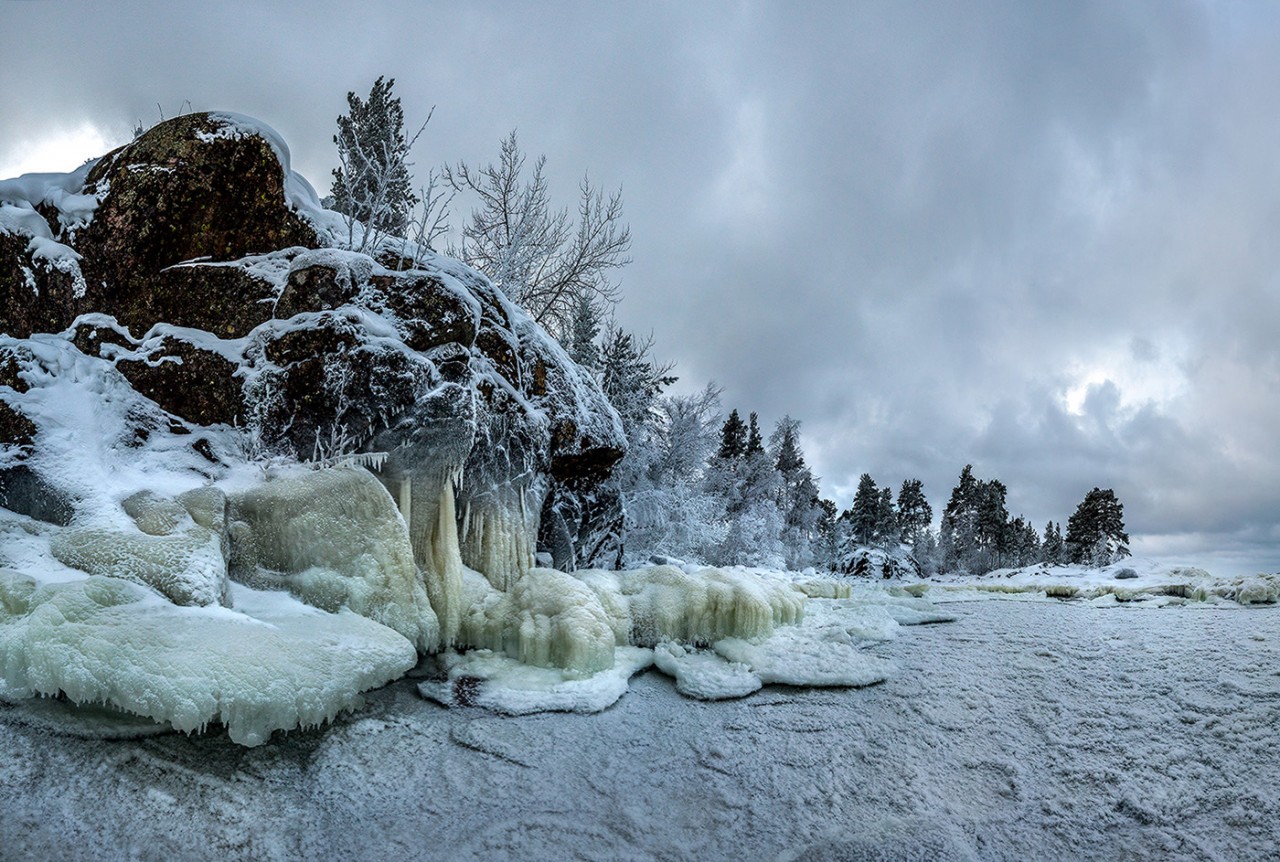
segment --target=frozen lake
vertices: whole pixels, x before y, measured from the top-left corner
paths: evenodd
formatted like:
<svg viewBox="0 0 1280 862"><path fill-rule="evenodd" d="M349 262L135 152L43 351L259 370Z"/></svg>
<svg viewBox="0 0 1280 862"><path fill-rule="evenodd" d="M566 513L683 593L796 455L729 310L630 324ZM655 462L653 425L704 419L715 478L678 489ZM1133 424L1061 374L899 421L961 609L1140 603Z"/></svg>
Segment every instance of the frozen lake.
<svg viewBox="0 0 1280 862"><path fill-rule="evenodd" d="M175 735L115 743L58 736L19 721L18 709L0 707L0 859L592 859L749 860L1079 859L1262 860L1280 856L1280 608L1097 608L1071 603L994 600L950 605L958 622L901 629L898 639L872 648L899 668L888 683L860 690L767 689L741 701L706 703L684 699L666 676L650 671L616 706L598 715L548 714L509 719L470 709L446 710L422 700L408 679L369 695L369 709L322 731L297 734L248 750L221 736L191 739Z"/></svg>

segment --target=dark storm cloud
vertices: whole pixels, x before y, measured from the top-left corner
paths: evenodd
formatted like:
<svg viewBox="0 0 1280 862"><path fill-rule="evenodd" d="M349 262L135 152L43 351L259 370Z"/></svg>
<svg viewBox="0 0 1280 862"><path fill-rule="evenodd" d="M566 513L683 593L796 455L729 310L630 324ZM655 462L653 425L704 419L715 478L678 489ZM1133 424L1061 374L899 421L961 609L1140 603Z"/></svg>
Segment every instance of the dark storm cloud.
<svg viewBox="0 0 1280 862"><path fill-rule="evenodd" d="M726 406L803 419L806 449L828 492L846 504L863 470L892 485L918 475L939 510L964 463L1007 483L1013 512L1063 521L1091 486L1116 487L1144 551L1206 556L1229 567L1278 569L1280 370L1280 205L1280 90L1275 89L1277 16L1255 5L1165 2L757 4L310 4L305 14L282 5L0 3L0 30L10 35L0 62L0 167L33 142L87 121L123 140L133 122L191 105L256 114L286 135L297 167L323 188L333 161L330 136L346 90L364 91L377 74L394 76L410 119L438 109L415 154L421 171L446 159L490 160L501 135L516 127L527 150L548 153L551 177L566 203L584 169L607 187L621 184L635 239L620 316L626 326L655 333L659 354L674 361L690 390L710 378L724 386Z"/></svg>

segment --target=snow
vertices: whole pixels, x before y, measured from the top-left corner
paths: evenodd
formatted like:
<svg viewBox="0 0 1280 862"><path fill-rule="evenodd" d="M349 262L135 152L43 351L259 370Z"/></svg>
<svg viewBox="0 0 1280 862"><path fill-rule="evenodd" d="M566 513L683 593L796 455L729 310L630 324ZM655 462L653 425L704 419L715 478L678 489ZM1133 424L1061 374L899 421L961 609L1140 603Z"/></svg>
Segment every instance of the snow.
<svg viewBox="0 0 1280 862"><path fill-rule="evenodd" d="M882 685L856 689L767 688L743 700L687 701L663 673L634 676L629 694L603 712L500 715L473 706L443 709L417 695L418 680L406 679L366 695L368 707L319 732L291 733L247 750L220 736L160 736L134 742L58 737L19 718L26 707L0 708L0 845L13 858L201 858L271 860L389 856L411 860L565 859L680 860L878 859L1087 860L1141 859L1270 862L1280 853L1280 760L1270 755L1280 745L1279 608L1187 605L1154 612L1100 610L1079 602L989 601L947 605L959 619L867 648L900 669Z"/></svg>
<svg viewBox="0 0 1280 862"><path fill-rule="evenodd" d="M627 691L629 678L653 664L653 651L638 647L620 646L613 650L607 664L600 670L584 672L552 667L534 667L489 650L475 650L462 655L450 653L441 657L446 680L422 682L417 689L423 697L446 706L479 706L505 715L523 715L540 712L563 712L596 713L613 706Z"/></svg>
<svg viewBox="0 0 1280 862"><path fill-rule="evenodd" d="M395 632L345 609L334 615L308 608L281 594L267 594L241 588L234 594L240 613L221 608L179 608L145 589L118 578L92 577L76 582L39 586L35 580L16 572L0 570L0 665L8 696L63 694L74 703L102 704L169 724L183 732L203 731L212 721L222 721L233 741L250 746L264 743L274 730L316 726L361 703L360 692L399 677L417 661L414 646Z"/></svg>
<svg viewBox="0 0 1280 862"><path fill-rule="evenodd" d="M1114 595L1114 602L1135 604L1147 607L1169 606L1169 598L1199 603L1272 604L1280 602L1280 575L1263 574L1222 578L1196 567L1140 558L1129 558L1105 567L1093 568L1079 565L1031 566L1015 569L1001 569L979 576L939 576L918 584L934 601L957 601L974 593L1017 594L1063 599L1098 600Z"/></svg>

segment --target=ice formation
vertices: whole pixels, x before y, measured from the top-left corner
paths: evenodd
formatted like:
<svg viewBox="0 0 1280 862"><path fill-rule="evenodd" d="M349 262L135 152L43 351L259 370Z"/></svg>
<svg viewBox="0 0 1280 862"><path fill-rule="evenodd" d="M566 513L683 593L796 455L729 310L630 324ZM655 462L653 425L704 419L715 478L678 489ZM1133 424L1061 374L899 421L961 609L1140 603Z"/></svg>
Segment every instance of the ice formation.
<svg viewBox="0 0 1280 862"><path fill-rule="evenodd" d="M233 576L259 588L284 588L314 607L335 612L342 606L396 630L424 652L439 645L439 624L415 564L406 526L386 488L366 469L345 466L319 469L294 468L231 497L232 531L234 545Z"/></svg>
<svg viewBox="0 0 1280 862"><path fill-rule="evenodd" d="M316 724L359 702L359 692L399 676L426 654L444 679L423 683L423 693L444 703L472 703L508 712L604 709L626 691L628 677L655 662L694 697L740 696L768 682L863 685L883 674L883 664L862 649L921 611L858 608L845 584L812 576L664 565L626 571L561 571L537 565L536 545L543 502L567 488L591 488L610 472L627 447L621 421L596 380L573 362L558 343L478 271L393 237L364 253L313 246L363 240L361 226L322 208L312 186L290 169L288 147L266 124L235 114L192 114L165 122L119 150L70 174L34 174L0 182L0 230L18 261L0 274L10 336L0 336L0 582L0 680L7 697L60 693L74 703L100 703L190 731L220 720L238 743L259 744L274 730ZM573 550L555 561L571 569Z"/></svg>
<svg viewBox="0 0 1280 862"><path fill-rule="evenodd" d="M145 589L118 578L92 577L70 583L39 585L31 577L0 569L0 666L9 694L63 694L76 703L100 703L163 722L185 733L201 730L216 720L225 725L232 740L245 745L262 744L274 730L316 726L361 703L359 693L403 675L418 659L411 643L393 631L346 609L334 614L308 608L285 596L240 589L235 597L243 613L220 608L179 608Z"/></svg>
<svg viewBox="0 0 1280 862"><path fill-rule="evenodd" d="M630 677L653 664L653 650L623 645L617 648L604 669L594 672L583 672L560 668L534 667L490 650L474 650L461 655L452 653L442 657L444 680L422 682L417 689L422 696L446 706L481 706L503 714L518 715L540 712L598 712L609 707L626 693Z"/></svg>

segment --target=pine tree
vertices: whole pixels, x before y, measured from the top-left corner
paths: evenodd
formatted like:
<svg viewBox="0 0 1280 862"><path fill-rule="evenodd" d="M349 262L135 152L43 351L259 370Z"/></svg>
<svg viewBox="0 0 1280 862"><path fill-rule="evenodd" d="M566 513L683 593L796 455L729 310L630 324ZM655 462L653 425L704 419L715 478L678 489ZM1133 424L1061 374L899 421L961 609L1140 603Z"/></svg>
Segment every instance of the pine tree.
<svg viewBox="0 0 1280 862"><path fill-rule="evenodd" d="M367 99L362 100L351 91L347 95L349 113L337 119L338 132L334 137L341 165L333 171L332 199L334 209L361 223L369 230L386 234L403 235L408 227L410 212L419 201L411 189L411 177L407 158L410 146L405 136L404 117L400 99L391 93L396 80L380 77L375 82Z"/></svg>
<svg viewBox="0 0 1280 862"><path fill-rule="evenodd" d="M1094 488L1087 493L1073 515L1069 518L1065 543L1072 562L1098 566L1106 565L1129 555L1129 537L1124 528L1123 507L1113 490Z"/></svg>
<svg viewBox="0 0 1280 862"><path fill-rule="evenodd" d="M918 536L927 531L932 521L933 512L923 492L921 479L908 479L903 482L898 495L897 506L900 530L899 541L915 546Z"/></svg>
<svg viewBox="0 0 1280 862"><path fill-rule="evenodd" d="M746 428L735 408L724 423L721 429L721 442L717 453L717 457L726 461L739 460L746 454Z"/></svg>

